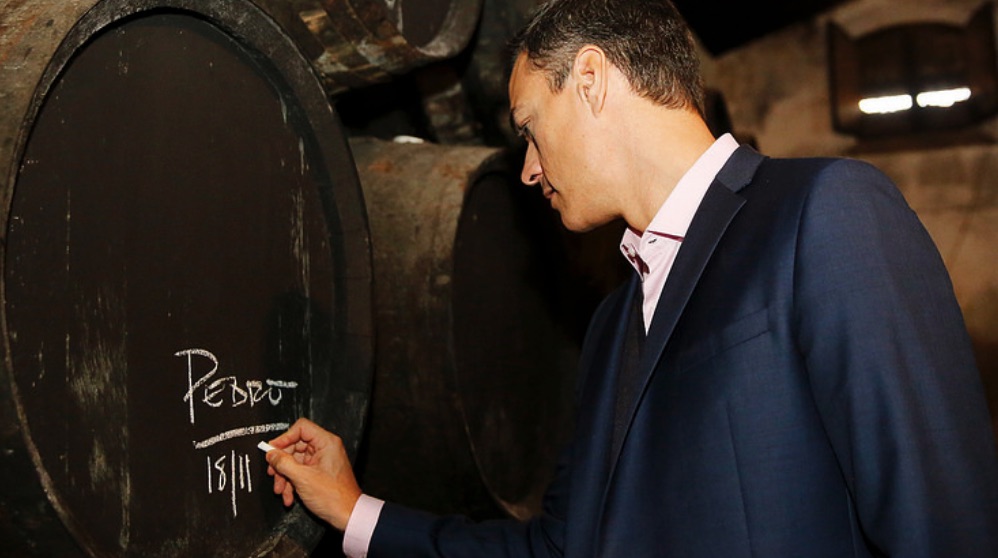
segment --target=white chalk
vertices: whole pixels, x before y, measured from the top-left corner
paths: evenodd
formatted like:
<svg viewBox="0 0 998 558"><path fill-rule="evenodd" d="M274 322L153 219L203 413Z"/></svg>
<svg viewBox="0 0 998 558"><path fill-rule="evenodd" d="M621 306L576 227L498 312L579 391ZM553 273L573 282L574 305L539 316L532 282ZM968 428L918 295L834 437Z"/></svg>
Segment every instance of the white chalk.
<svg viewBox="0 0 998 558"><path fill-rule="evenodd" d="M263 441L262 441L258 443L257 447L261 450L265 452L265 453L271 451L278 449L268 443Z"/></svg>

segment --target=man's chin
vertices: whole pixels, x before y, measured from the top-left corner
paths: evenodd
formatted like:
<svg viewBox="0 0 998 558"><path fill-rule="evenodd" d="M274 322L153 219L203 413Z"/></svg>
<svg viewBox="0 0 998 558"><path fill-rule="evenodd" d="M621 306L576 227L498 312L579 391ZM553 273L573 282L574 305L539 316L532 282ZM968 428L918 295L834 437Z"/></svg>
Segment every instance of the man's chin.
<svg viewBox="0 0 998 558"><path fill-rule="evenodd" d="M575 233L584 233L592 230L598 227L599 223L595 224L584 221L577 221L573 220L560 211L559 212L563 226L568 230Z"/></svg>

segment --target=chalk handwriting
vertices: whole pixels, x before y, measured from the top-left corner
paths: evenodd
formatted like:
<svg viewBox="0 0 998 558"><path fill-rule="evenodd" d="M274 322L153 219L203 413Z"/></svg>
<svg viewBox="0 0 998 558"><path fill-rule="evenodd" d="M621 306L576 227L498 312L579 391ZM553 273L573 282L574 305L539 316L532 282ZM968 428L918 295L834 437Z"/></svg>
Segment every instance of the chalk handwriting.
<svg viewBox="0 0 998 558"><path fill-rule="evenodd" d="M194 444L195 449L203 449L211 446L223 441L238 437L246 436L270 432L287 430L291 424L284 422L279 423L272 423L233 429L224 432L199 442L195 441Z"/></svg>
<svg viewBox="0 0 998 558"><path fill-rule="evenodd" d="M177 357L186 358L187 378L187 389L181 400L188 406L190 424L196 424L196 409L199 403L214 408L254 407L260 405L279 406L285 401L293 402L298 383L279 379L241 380L235 375L219 375L220 366L218 358L209 350L192 348L173 353ZM252 493L253 489L249 454L233 451L226 454L205 455L208 494L229 494L233 518L238 516L237 493ZM205 450L228 440L286 430L290 426L288 422L275 422L233 428L199 441L191 441L195 450ZM206 373L194 372L210 368Z"/></svg>
<svg viewBox="0 0 998 558"><path fill-rule="evenodd" d="M202 403L215 408L226 406L234 408L244 405L252 407L265 401L272 406L277 406L282 402L284 390L294 390L298 386L297 382L271 379L260 380L247 380L241 383L235 375L216 377L219 367L219 361L212 352L202 349L187 349L174 354L179 357L186 357L187 364L188 389L182 400L188 403L190 423L195 424L195 404L198 400ZM209 360L213 364L210 371L194 380L194 357L201 357ZM200 391L200 398L194 395ZM229 397L224 397L227 392Z"/></svg>
<svg viewBox="0 0 998 558"><path fill-rule="evenodd" d="M229 492L233 517L238 517L237 492L252 493L252 471L250 467L250 456L246 454L237 455L235 451L231 451L229 455L225 455L215 458L211 456L206 457L207 472L208 494Z"/></svg>

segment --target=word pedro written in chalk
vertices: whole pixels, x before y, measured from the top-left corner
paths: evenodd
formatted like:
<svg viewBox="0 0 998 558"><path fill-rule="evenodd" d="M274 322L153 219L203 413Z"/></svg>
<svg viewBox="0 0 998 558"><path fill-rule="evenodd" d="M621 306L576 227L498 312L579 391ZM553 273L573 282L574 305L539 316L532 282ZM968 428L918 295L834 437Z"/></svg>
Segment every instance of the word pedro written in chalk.
<svg viewBox="0 0 998 558"><path fill-rule="evenodd" d="M201 404L214 408L254 407L260 405L279 406L283 401L295 399L284 396L298 387L297 382L271 379L240 381L235 375L219 375L219 360L212 352L202 349L188 349L176 352L174 356L186 358L187 378L187 390L182 399L188 405L189 419L192 425L196 423L196 408ZM206 467L208 494L226 493L230 495L233 517L238 516L237 492L253 493L249 455L230 451L228 455L206 455ZM249 425L226 430L205 439L192 441L195 450L204 450L226 440L286 430L290 424L286 422ZM195 369L211 368L206 372L196 374Z"/></svg>
<svg viewBox="0 0 998 558"><path fill-rule="evenodd" d="M187 357L188 389L183 398L189 407L190 424L195 424L195 407L196 399L209 406L217 408L224 406L238 407L244 405L253 406L260 403L265 399L273 406L279 405L283 397L283 391L297 389L297 382L268 379L263 381L255 380L247 380L241 384L235 375L216 377L220 363L215 355L205 349L188 349L175 353L175 357ZM194 356L208 359L212 364L211 370L194 380ZM194 396L201 389L201 398ZM224 397L228 394L229 398Z"/></svg>

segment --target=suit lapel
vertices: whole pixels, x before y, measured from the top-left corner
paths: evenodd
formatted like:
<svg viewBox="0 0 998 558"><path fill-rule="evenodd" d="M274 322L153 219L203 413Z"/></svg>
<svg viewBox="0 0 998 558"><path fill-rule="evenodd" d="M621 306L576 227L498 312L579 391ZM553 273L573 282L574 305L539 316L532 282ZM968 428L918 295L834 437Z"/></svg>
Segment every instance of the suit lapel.
<svg viewBox="0 0 998 558"><path fill-rule="evenodd" d="M638 376L641 386L634 391L635 396L628 404L627 414L629 423L633 421L639 402L652 378L656 365L661 358L665 348L702 273L727 228L745 201L737 192L750 182L763 157L750 148L744 146L736 150L707 190L687 233L659 300L645 343ZM614 471L626 436L611 449L611 466L603 502L613 480Z"/></svg>
<svg viewBox="0 0 998 558"><path fill-rule="evenodd" d="M646 341L646 347L641 363L642 377L649 377L662 354L702 273L729 224L743 204L745 199L715 181L708 190L684 240L659 300Z"/></svg>

